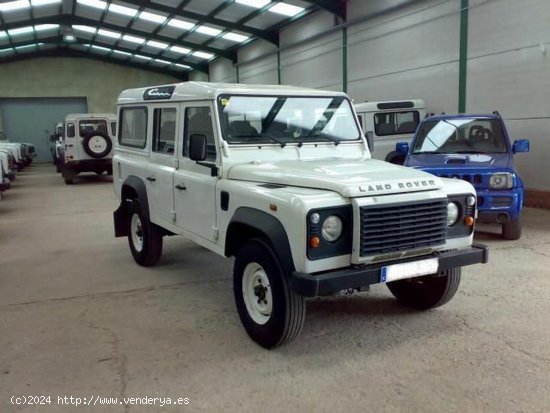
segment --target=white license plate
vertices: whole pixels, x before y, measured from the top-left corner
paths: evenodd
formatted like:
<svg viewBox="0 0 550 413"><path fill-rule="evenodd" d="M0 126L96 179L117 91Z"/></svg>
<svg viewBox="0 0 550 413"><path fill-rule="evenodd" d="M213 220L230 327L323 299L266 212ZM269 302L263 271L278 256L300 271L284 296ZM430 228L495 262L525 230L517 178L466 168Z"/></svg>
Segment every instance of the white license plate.
<svg viewBox="0 0 550 413"><path fill-rule="evenodd" d="M428 259L410 262L391 265L382 267L381 271L380 282L389 282L402 279L437 273L439 264L437 257Z"/></svg>

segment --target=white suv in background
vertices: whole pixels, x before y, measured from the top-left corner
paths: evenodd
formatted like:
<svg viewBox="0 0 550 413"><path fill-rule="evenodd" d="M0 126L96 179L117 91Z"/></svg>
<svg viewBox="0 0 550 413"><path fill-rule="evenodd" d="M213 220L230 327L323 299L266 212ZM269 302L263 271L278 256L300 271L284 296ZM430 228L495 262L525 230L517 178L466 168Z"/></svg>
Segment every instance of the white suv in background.
<svg viewBox="0 0 550 413"><path fill-rule="evenodd" d="M118 100L119 134L113 162L115 191L121 204L114 214L115 237L126 236L135 261L142 266L152 266L160 260L164 235L183 235L221 256L234 257L233 288L238 314L249 336L263 347L272 348L293 340L300 333L305 317L305 298L356 289L377 283L387 283L391 292L403 304L422 310L442 305L453 297L459 285L462 266L488 261L486 247L472 244L476 202L475 191L471 184L460 180L439 178L421 171L371 159L367 140L363 137L349 98L343 93L282 86L240 85L189 82L123 91Z"/></svg>
<svg viewBox="0 0 550 413"><path fill-rule="evenodd" d="M64 158L61 167L61 172L66 184L72 184L75 177L82 172L94 172L99 175L105 172L112 175L112 166L113 142L115 138L117 126L115 114L91 114L70 114L66 116L64 124Z"/></svg>

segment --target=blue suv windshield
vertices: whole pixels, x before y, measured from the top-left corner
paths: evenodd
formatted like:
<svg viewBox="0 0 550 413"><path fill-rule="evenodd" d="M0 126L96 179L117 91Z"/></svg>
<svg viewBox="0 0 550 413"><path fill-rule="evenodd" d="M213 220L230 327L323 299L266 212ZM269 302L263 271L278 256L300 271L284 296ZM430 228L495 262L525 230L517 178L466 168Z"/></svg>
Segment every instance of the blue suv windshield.
<svg viewBox="0 0 550 413"><path fill-rule="evenodd" d="M496 119L459 118L455 119L446 119L423 122L419 130L412 149L412 154L429 153L507 153L507 147L504 135L500 121Z"/></svg>

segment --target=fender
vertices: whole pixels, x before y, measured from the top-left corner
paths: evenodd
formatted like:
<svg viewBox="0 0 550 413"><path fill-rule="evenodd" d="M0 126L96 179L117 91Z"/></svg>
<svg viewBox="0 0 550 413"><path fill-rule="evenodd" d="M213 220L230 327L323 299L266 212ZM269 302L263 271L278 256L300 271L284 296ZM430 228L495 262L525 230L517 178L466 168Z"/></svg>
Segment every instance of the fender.
<svg viewBox="0 0 550 413"><path fill-rule="evenodd" d="M240 207L235 212L228 226L225 243L225 256L235 256L241 247L248 239L263 236L269 242L277 256L281 265L287 274L292 273L295 269L288 236L283 226L279 220L268 213L249 207Z"/></svg>
<svg viewBox="0 0 550 413"><path fill-rule="evenodd" d="M127 235L127 230L126 226L127 218L127 205L125 200L129 198L137 198L143 208L143 212L148 220L149 218L149 210L147 192L145 184L138 176L129 175L121 186L121 200L119 208L113 213L115 237L122 237Z"/></svg>

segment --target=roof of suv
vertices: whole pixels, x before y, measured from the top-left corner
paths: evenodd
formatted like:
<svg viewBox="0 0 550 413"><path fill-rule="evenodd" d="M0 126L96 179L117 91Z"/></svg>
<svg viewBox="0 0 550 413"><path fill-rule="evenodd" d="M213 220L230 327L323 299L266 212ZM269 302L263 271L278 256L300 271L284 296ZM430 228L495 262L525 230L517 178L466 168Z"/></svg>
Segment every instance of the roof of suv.
<svg viewBox="0 0 550 413"><path fill-rule="evenodd" d="M82 119L88 119L105 118L111 120L116 120L116 114L112 113L70 113L72 114L67 114L65 118L65 122L70 121L74 121Z"/></svg>
<svg viewBox="0 0 550 413"><path fill-rule="evenodd" d="M500 115L494 114L439 114L433 115L425 118L424 121L430 121L434 120L434 121L454 119L463 119L476 118L481 119L479 118L488 119L501 119Z"/></svg>
<svg viewBox="0 0 550 413"><path fill-rule="evenodd" d="M118 103L120 104L149 101L144 99L144 93L148 90L174 87L174 89L169 98L158 100L181 101L203 99L213 99L222 94L264 95L282 95L280 94L299 96L348 96L342 92L328 91L284 85L255 85L220 83L197 82L185 82L181 83L161 85L142 88L124 90L119 96Z"/></svg>

